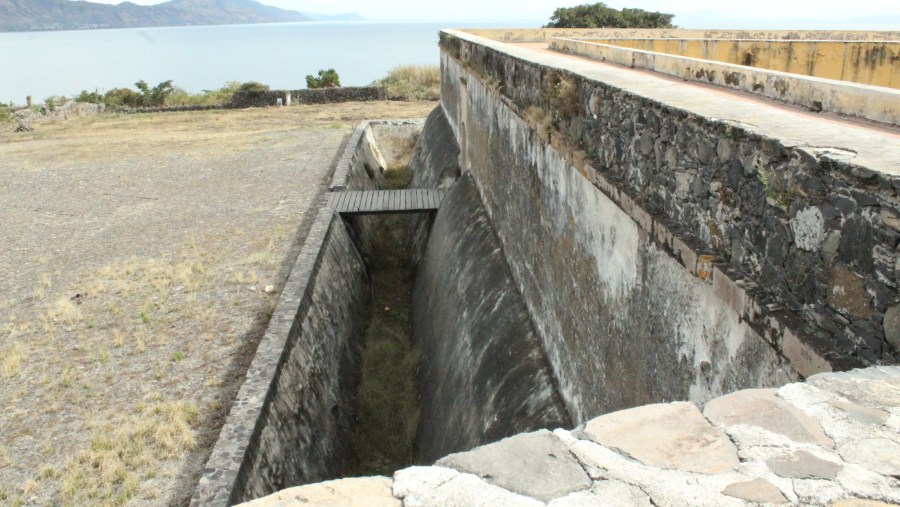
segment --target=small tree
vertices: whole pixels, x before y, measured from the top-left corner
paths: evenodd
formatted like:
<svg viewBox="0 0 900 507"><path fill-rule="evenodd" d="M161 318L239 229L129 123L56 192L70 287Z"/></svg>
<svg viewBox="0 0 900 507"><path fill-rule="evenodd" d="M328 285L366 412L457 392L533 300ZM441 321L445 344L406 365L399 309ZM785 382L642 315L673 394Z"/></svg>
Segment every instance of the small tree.
<svg viewBox="0 0 900 507"><path fill-rule="evenodd" d="M160 106L164 104L167 97L175 90L171 80L164 81L152 88L142 79L134 84L140 91L142 96L139 105L146 106Z"/></svg>
<svg viewBox="0 0 900 507"><path fill-rule="evenodd" d="M340 79L337 73L334 69L330 69L326 70L318 70L318 77L311 75L306 76L307 87L311 89L320 88L327 88L340 87Z"/></svg>
<svg viewBox="0 0 900 507"><path fill-rule="evenodd" d="M551 20L545 27L549 28L675 28L671 22L675 14L670 14L633 8L626 8L619 10L610 7L602 3L580 5L569 8L557 8L552 15Z"/></svg>

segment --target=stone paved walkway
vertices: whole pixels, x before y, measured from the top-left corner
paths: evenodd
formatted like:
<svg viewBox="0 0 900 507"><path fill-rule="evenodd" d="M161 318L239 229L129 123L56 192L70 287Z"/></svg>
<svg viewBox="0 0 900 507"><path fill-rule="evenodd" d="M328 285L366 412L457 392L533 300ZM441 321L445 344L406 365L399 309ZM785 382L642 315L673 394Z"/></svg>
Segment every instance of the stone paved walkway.
<svg viewBox="0 0 900 507"><path fill-rule="evenodd" d="M876 367L844 373L818 374L802 382L775 389L745 390L717 398L700 409L692 403L680 402L644 406L600 416L573 430L543 430L519 435L439 460L434 466L412 467L397 472L393 477L352 478L293 488L243 505L250 507L315 505L404 506L618 506L737 506L759 504L791 504L841 506L874 506L900 503L900 367Z"/></svg>

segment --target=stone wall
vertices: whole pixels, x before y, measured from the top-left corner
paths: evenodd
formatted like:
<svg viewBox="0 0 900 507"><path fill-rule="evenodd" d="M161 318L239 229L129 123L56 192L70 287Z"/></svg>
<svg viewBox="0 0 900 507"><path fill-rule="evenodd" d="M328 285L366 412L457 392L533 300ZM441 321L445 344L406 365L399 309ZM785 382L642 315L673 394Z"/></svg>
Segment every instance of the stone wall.
<svg viewBox="0 0 900 507"><path fill-rule="evenodd" d="M354 419L355 394L370 291L366 257L375 219L367 216L345 221L327 207L322 207L292 270L277 307L203 473L192 501L193 506L224 506L266 495L285 487L330 479L343 471L349 459L351 426ZM337 162L331 186L333 190L377 189L384 164L368 122L363 122L354 130Z"/></svg>
<svg viewBox="0 0 900 507"><path fill-rule="evenodd" d="M419 460L429 463L449 453L464 450L520 432L543 427L568 426L570 419L559 396L544 352L490 224L471 176L466 175L454 185L442 202L415 279L412 312L413 339L421 354L419 381L421 397L421 420L418 437Z"/></svg>
<svg viewBox="0 0 900 507"><path fill-rule="evenodd" d="M275 106L279 97L286 106L286 95L290 92L292 104L321 104L356 101L370 101L385 100L386 98L383 88L379 87L337 87L335 88L257 91L237 91L232 98L231 107L238 108Z"/></svg>
<svg viewBox="0 0 900 507"><path fill-rule="evenodd" d="M781 385L799 377L794 367L812 372L830 367L808 351L805 343L786 331L727 274L728 263L716 264L711 250L692 241L692 217L684 210L719 204L713 192L719 179L698 177L686 186L676 171L659 167L656 158L639 159L632 154L653 153L657 137L643 136L648 121L684 121L684 114L647 121L652 104L595 82L582 85L609 93L592 104L626 111L642 120L636 137L634 119L600 114L592 124L585 118L593 93L582 92L577 85L569 96L549 96L547 86L566 91L557 71L444 35L442 59L442 104L458 139L464 139L462 159L476 181L491 220L545 348L569 411L577 422L596 414L646 403L685 398L700 402L740 388ZM659 176L652 182L667 190L668 199L678 203L679 215L669 223L649 214L618 175L643 169ZM616 162L615 169L588 171L558 135L550 134L551 121L583 138L598 154ZM689 157L694 143L706 142L706 132L685 128L677 156ZM650 138L651 148L640 151L641 136ZM696 119L698 126L712 127L710 120ZM744 233L726 228L720 235ZM767 206L762 196L754 209ZM836 363L847 354L831 354ZM760 158L769 152L757 147ZM711 172L722 167L709 164ZM588 134L586 124L596 126ZM695 187L698 197L690 198Z"/></svg>

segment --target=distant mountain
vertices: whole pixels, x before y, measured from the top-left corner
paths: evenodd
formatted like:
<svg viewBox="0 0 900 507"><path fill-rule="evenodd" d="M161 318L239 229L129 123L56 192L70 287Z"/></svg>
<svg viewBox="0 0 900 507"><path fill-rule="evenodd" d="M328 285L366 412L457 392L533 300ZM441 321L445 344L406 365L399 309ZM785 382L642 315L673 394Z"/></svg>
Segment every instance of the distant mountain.
<svg viewBox="0 0 900 507"><path fill-rule="evenodd" d="M167 26L261 23L308 21L316 20L314 16L264 5L252 0L173 0L156 5L142 6L127 1L117 5L100 4L84 1L54 0L0 0L0 31L64 30Z"/></svg>

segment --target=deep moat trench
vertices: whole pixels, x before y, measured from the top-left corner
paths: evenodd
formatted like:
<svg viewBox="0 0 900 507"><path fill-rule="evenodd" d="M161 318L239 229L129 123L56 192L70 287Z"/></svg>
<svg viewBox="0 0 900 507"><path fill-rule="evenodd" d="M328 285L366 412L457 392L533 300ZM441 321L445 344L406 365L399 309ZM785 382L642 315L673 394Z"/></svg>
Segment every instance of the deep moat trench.
<svg viewBox="0 0 900 507"><path fill-rule="evenodd" d="M371 241L370 277L371 281L371 299L364 341L356 402L355 419L351 440L352 456L344 476L388 475L417 461L415 440L419 421L419 395L416 377L419 355L412 343L411 310L411 293L414 274L410 267L409 250L406 243L404 216L396 214L379 216ZM382 190L402 189L407 187L409 176L407 167L385 170Z"/></svg>

